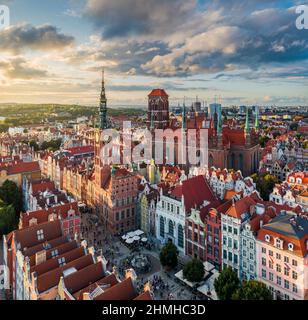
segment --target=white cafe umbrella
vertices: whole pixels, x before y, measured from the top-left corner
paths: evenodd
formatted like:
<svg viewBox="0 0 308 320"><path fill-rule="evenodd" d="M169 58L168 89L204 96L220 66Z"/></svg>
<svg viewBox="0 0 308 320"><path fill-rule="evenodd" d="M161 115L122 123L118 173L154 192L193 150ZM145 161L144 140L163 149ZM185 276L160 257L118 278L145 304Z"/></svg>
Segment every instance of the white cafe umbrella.
<svg viewBox="0 0 308 320"><path fill-rule="evenodd" d="M135 233L135 235L139 236L145 233L141 230L136 230Z"/></svg>
<svg viewBox="0 0 308 320"><path fill-rule="evenodd" d="M122 238L124 240L128 239L127 238L127 235L123 235Z"/></svg>
<svg viewBox="0 0 308 320"><path fill-rule="evenodd" d="M140 240L143 242L147 242L148 239L145 237L144 237Z"/></svg>
<svg viewBox="0 0 308 320"><path fill-rule="evenodd" d="M133 240L138 241L140 240L140 237L139 236L135 236L134 235Z"/></svg>
<svg viewBox="0 0 308 320"><path fill-rule="evenodd" d="M125 235L129 238L130 238L135 236L135 232L130 232Z"/></svg>
<svg viewBox="0 0 308 320"><path fill-rule="evenodd" d="M134 239L132 238L128 238L127 240L126 238L126 243L129 244L133 243L134 241Z"/></svg>

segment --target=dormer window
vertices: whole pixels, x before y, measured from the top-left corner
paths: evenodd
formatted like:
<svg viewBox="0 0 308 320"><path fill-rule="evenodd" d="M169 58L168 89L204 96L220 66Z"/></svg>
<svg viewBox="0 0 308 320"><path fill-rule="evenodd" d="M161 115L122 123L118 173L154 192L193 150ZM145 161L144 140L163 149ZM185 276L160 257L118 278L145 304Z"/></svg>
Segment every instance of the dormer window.
<svg viewBox="0 0 308 320"><path fill-rule="evenodd" d="M288 249L289 251L293 251L294 247L293 243L289 243L288 245Z"/></svg>
<svg viewBox="0 0 308 320"><path fill-rule="evenodd" d="M56 249L52 251L51 254L52 258L56 257L57 255L58 257L58 250Z"/></svg>
<svg viewBox="0 0 308 320"><path fill-rule="evenodd" d="M283 245L283 241L281 239L277 238L275 240L275 246L280 249L282 249Z"/></svg>
<svg viewBox="0 0 308 320"><path fill-rule="evenodd" d="M270 242L270 236L269 235L265 235L265 240L266 242Z"/></svg>
<svg viewBox="0 0 308 320"><path fill-rule="evenodd" d="M65 265L66 264L65 259L65 257L62 257L58 259L59 266L61 267Z"/></svg>
<svg viewBox="0 0 308 320"><path fill-rule="evenodd" d="M39 241L44 239L44 234L42 229L41 229L37 231L37 238Z"/></svg>

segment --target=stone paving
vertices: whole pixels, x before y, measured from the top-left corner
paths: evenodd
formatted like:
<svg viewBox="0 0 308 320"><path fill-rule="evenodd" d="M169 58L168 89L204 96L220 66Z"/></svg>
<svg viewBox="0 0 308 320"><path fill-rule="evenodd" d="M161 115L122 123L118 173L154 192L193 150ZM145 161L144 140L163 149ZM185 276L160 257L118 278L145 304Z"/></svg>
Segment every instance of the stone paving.
<svg viewBox="0 0 308 320"><path fill-rule="evenodd" d="M114 237L106 234L103 226L95 216L91 214L82 214L82 224L83 238L87 240L88 246L94 246L97 253L99 254L103 254L108 261L108 270L112 271L114 266L116 266L119 273L120 277L124 277L124 271L126 266L122 262L139 253L146 255L150 260L151 264L151 268L149 272L144 274L138 274L138 278L137 282L138 286L141 291L145 283L150 282L154 291L155 299L162 300L170 299L193 300L197 298L187 286L177 280L174 275L177 271L166 272L161 266L159 259L159 249L153 245L153 250L148 250L142 246L138 247L138 252L136 252L123 243L119 237Z"/></svg>

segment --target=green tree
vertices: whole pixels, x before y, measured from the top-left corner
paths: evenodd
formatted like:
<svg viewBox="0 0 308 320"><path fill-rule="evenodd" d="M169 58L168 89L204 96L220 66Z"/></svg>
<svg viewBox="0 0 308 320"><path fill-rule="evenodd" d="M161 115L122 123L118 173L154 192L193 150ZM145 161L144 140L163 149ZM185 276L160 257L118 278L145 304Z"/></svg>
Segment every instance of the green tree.
<svg viewBox="0 0 308 320"><path fill-rule="evenodd" d="M238 279L237 272L233 271L231 267L226 267L221 273L217 279L215 279L214 283L214 287L218 297L221 300L231 300L232 296L240 287L240 280Z"/></svg>
<svg viewBox="0 0 308 320"><path fill-rule="evenodd" d="M269 195L273 190L274 186L279 182L277 177L274 176L268 173L265 173L260 175L256 174L252 174L251 177L256 184L256 187L257 189L260 193L261 198L267 201L269 200Z"/></svg>
<svg viewBox="0 0 308 320"><path fill-rule="evenodd" d="M160 256L160 261L163 267L175 268L177 266L178 260L178 255L176 246L171 242L173 241L168 241L166 245L161 249Z"/></svg>
<svg viewBox="0 0 308 320"><path fill-rule="evenodd" d="M295 131L297 131L298 127L298 123L296 122L292 122L290 125L290 130Z"/></svg>
<svg viewBox="0 0 308 320"><path fill-rule="evenodd" d="M12 204L15 210L17 215L19 215L19 214L22 209L22 193L21 189L17 186L15 182L8 180L6 180L0 188L0 199L1 199L6 203L4 204L10 205Z"/></svg>
<svg viewBox="0 0 308 320"><path fill-rule="evenodd" d="M183 270L183 274L186 279L192 282L199 282L203 280L205 272L203 263L199 260L197 259L193 259L193 260L189 262L184 266Z"/></svg>
<svg viewBox="0 0 308 320"><path fill-rule="evenodd" d="M272 300L273 298L271 293L264 283L258 281L252 280L246 282L236 291L232 297L233 300Z"/></svg>
<svg viewBox="0 0 308 320"><path fill-rule="evenodd" d="M16 229L18 222L18 220L16 216L14 208L12 205L6 206L2 204L2 205L0 208L0 236L10 233L12 230Z"/></svg>

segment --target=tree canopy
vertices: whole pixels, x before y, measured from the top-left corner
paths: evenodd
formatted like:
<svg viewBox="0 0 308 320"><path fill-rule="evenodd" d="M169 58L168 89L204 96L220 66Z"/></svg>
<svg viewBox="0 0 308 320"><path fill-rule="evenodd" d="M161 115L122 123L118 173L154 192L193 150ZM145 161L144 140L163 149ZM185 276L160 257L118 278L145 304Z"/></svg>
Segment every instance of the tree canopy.
<svg viewBox="0 0 308 320"><path fill-rule="evenodd" d="M272 300L273 298L271 293L264 283L255 280L251 280L246 282L236 291L232 297L233 300Z"/></svg>
<svg viewBox="0 0 308 320"><path fill-rule="evenodd" d="M274 186L279 182L277 177L274 176L268 173L264 173L266 174L254 174L251 176L256 184L256 187L257 189L260 193L261 198L267 201L269 200L269 195L273 190Z"/></svg>
<svg viewBox="0 0 308 320"><path fill-rule="evenodd" d="M235 271L233 271L231 267L228 267L224 269L223 270L217 279L215 279L214 283L214 287L218 297L221 300L231 300L232 296L240 287L240 281Z"/></svg>
<svg viewBox="0 0 308 320"><path fill-rule="evenodd" d="M205 272L203 263L199 260L197 259L193 259L193 260L189 262L184 266L183 270L183 274L185 278L189 281L194 282L199 282L203 280Z"/></svg>
<svg viewBox="0 0 308 320"><path fill-rule="evenodd" d="M161 249L160 256L160 261L162 265L162 266L167 267L174 268L177 266L178 260L178 255L176 246L171 242L173 241L168 241L166 245Z"/></svg>

